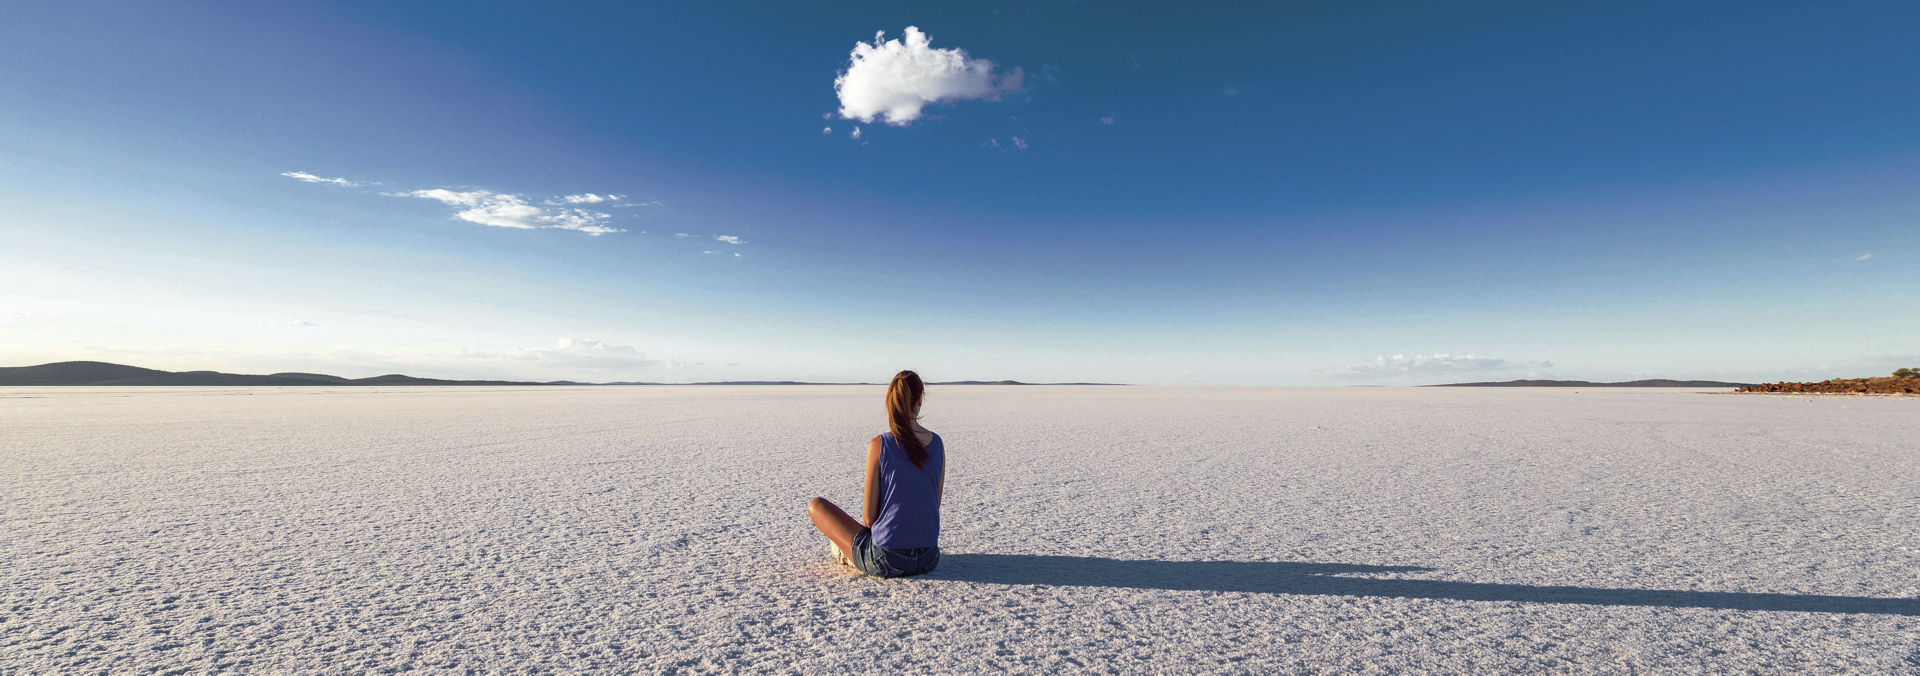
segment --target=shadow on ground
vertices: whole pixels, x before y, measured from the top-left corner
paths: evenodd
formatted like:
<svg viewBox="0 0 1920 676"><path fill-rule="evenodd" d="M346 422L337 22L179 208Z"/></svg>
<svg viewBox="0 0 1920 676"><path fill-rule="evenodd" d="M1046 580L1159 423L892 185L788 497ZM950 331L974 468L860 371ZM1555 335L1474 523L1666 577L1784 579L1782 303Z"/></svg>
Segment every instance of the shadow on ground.
<svg viewBox="0 0 1920 676"><path fill-rule="evenodd" d="M1093 557L944 553L938 568L929 578L992 584L1101 587L1173 590L1513 602L1897 615L1920 616L1920 600L1893 598L1544 586L1409 579L1383 579L1351 576L1427 572L1435 569L1409 566L1373 566L1323 563L1206 561L1190 562L1109 559Z"/></svg>

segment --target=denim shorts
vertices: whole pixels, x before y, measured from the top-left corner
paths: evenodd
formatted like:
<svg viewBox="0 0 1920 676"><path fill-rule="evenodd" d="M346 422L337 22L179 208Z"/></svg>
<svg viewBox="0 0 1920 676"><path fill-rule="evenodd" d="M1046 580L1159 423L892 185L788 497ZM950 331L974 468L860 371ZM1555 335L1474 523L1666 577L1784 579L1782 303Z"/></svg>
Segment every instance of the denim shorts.
<svg viewBox="0 0 1920 676"><path fill-rule="evenodd" d="M939 562L939 547L907 549L884 549L873 545L870 529L863 529L853 538L851 565L863 573L874 577L893 578L912 576L931 572Z"/></svg>

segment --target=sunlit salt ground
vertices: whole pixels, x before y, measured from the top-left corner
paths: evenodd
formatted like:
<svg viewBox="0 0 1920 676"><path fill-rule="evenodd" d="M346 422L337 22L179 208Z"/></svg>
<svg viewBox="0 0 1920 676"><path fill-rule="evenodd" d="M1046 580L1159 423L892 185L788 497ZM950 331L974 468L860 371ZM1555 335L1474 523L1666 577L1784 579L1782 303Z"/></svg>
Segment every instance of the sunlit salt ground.
<svg viewBox="0 0 1920 676"><path fill-rule="evenodd" d="M879 387L440 389L0 389L0 576L0 672L187 670L368 672L401 669L814 672L1056 670L1202 672L1496 670L1920 671L1920 400L1748 396L1652 390L1278 389L973 386L932 388L925 423L945 436L951 460L942 567L928 578L880 582L834 566L801 511L814 494L855 504L864 440L881 430Z"/></svg>

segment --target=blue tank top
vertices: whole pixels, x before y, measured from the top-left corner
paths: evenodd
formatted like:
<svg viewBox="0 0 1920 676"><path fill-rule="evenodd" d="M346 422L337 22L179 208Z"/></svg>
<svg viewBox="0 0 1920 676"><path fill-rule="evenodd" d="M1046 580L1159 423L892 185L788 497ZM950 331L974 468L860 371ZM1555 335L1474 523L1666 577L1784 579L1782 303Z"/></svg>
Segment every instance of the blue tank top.
<svg viewBox="0 0 1920 676"><path fill-rule="evenodd" d="M937 546L940 524L939 486L944 466L944 447L941 439L936 433L926 449L928 455L924 470L915 466L897 440L890 432L880 436L882 446L877 465L880 506L878 515L871 527L873 545L885 549L912 549Z"/></svg>

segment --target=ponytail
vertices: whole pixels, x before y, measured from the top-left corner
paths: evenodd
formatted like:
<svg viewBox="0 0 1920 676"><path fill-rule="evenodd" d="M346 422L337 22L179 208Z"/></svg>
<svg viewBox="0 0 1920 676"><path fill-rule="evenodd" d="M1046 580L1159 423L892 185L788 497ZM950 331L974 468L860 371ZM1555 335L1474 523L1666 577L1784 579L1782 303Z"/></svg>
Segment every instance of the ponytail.
<svg viewBox="0 0 1920 676"><path fill-rule="evenodd" d="M922 400L924 393L924 384L919 376L911 370L903 370L893 378L887 390L886 399L889 429L909 460L918 468L924 471L926 462L929 456L925 447L918 438L914 430L914 409Z"/></svg>

